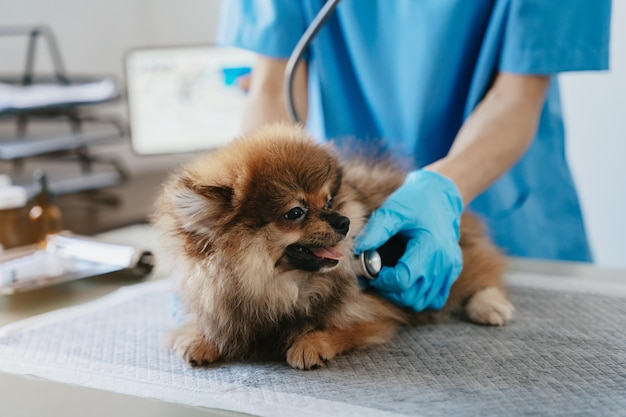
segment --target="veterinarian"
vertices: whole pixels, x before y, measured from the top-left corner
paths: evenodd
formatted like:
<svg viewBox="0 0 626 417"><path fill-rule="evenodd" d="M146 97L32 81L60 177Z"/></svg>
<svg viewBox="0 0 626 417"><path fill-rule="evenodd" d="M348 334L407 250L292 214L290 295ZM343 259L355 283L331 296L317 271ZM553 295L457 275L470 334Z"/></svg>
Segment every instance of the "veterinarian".
<svg viewBox="0 0 626 417"><path fill-rule="evenodd" d="M356 242L357 252L378 247L394 234L402 233L408 240L406 252L395 268L384 268L372 285L391 301L418 310L442 307L463 265L458 241L460 212L466 207L482 216L494 241L510 256L591 262L581 211L564 150L565 135L556 74L567 71L607 70L611 0L572 0L565 2L538 0L342 0L309 47L304 63L297 67L293 85L295 105L314 137L336 141L355 140L383 142L385 149L400 159L410 159L411 170L404 184L374 213ZM256 51L259 55L253 69L249 105L244 124L247 130L271 121L290 121L284 100L283 79L288 58L302 34L324 4L324 0L224 0L217 42Z"/></svg>

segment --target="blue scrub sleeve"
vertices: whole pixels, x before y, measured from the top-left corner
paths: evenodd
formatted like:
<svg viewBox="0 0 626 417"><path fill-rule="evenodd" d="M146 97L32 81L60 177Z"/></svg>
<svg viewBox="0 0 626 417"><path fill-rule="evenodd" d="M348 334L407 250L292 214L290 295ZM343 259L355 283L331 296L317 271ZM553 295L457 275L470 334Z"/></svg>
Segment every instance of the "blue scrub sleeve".
<svg viewBox="0 0 626 417"><path fill-rule="evenodd" d="M603 70L608 68L609 60L609 51L611 0L569 0L565 1L543 0L501 0L508 2L509 11L499 65L499 71L522 74L553 74L566 71Z"/></svg>
<svg viewBox="0 0 626 417"><path fill-rule="evenodd" d="M300 1L288 0L223 0L221 4L219 22L216 40L218 44L239 47L264 55L277 58L288 58L306 27Z"/></svg>

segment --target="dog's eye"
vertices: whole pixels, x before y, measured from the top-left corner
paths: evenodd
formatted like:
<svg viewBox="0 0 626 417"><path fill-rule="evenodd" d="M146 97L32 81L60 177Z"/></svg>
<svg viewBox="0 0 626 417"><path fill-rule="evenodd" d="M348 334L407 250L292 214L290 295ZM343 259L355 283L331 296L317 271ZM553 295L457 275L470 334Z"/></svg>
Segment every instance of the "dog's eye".
<svg viewBox="0 0 626 417"><path fill-rule="evenodd" d="M325 206L326 209L331 210L333 206L333 200L331 197L327 202Z"/></svg>
<svg viewBox="0 0 626 417"><path fill-rule="evenodd" d="M295 207L284 214L284 218L290 220L296 220L302 217L305 213L304 209L303 209L299 207Z"/></svg>

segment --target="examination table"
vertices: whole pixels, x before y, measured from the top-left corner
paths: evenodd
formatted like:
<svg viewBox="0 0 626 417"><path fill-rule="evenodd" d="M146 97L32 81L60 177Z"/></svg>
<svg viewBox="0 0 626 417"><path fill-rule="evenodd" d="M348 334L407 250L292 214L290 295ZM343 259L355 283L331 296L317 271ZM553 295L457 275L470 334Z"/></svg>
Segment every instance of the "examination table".
<svg viewBox="0 0 626 417"><path fill-rule="evenodd" d="M329 362L325 368L307 372L290 369L285 363L222 363L204 368L189 368L163 346L163 339L172 323L169 311L171 284L157 259L157 268L147 282L137 283L136 278L115 274L84 279L35 291L0 297L0 396L0 416L102 416L125 415L175 416L225 416L247 414L267 416L423 416L588 415L599 416L626 415L626 271L603 269L584 264L543 262L512 259L507 276L508 287L516 310L512 323L500 329L458 321L405 329L387 345L345 355ZM137 225L99 235L103 241L153 247L155 234L147 225Z"/></svg>

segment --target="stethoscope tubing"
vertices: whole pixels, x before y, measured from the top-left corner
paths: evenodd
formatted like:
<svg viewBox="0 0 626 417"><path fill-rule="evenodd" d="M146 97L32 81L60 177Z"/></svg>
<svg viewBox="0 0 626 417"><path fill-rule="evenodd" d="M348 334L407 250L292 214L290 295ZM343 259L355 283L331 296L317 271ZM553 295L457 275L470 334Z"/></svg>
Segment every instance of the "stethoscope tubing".
<svg viewBox="0 0 626 417"><path fill-rule="evenodd" d="M294 104L293 95L293 82L295 69L304 52L308 47L310 43L334 11L340 0L327 0L306 30L297 43L288 60L285 71L284 80L284 90L286 106L290 117L294 123L301 123L302 121L298 114Z"/></svg>

